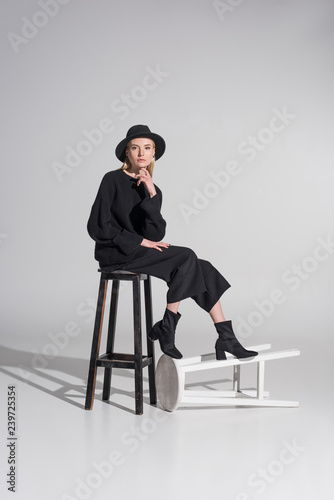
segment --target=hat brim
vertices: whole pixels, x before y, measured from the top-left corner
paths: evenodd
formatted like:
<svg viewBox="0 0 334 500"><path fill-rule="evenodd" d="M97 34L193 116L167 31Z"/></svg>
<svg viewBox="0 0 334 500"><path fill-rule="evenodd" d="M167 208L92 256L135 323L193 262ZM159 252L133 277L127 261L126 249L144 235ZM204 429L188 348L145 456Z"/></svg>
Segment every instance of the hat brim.
<svg viewBox="0 0 334 500"><path fill-rule="evenodd" d="M144 133L140 134L135 134L125 138L118 144L115 150L116 157L123 163L126 157L125 153L127 145L130 141L134 139L139 137L148 138L154 141L155 145L155 160L157 160L164 154L166 147L165 141L162 137L157 134L153 133Z"/></svg>

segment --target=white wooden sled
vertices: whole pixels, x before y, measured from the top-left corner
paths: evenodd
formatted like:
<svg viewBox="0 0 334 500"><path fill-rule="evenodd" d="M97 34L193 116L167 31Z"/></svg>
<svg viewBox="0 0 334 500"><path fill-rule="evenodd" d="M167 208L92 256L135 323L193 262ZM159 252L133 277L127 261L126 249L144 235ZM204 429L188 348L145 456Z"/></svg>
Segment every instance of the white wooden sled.
<svg viewBox="0 0 334 500"><path fill-rule="evenodd" d="M177 360L163 354L159 359L156 370L156 381L158 397L163 408L168 411L173 411L180 406L198 405L211 406L240 406L283 407L296 407L300 404L296 401L289 401L268 399L269 393L264 390L264 384L265 362L278 359L299 356L301 352L297 349L282 351L270 351L271 344L264 344L248 348L260 352L256 357L239 360L226 352L227 360L217 361L215 357L215 353ZM187 373L220 368L233 367L232 390L222 391L213 389L201 390L192 390L186 389L185 377ZM257 385L255 389L241 390L240 385L241 367L244 365L257 363Z"/></svg>

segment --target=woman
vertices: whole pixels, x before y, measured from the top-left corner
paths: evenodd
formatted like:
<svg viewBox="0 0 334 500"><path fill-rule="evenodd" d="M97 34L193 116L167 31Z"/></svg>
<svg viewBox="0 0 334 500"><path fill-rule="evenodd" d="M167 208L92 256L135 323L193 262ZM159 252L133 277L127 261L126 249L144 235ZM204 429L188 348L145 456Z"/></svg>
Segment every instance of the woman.
<svg viewBox="0 0 334 500"><path fill-rule="evenodd" d="M168 284L167 304L163 319L156 323L149 334L151 340L159 340L162 352L178 360L183 356L175 346L175 334L177 323L181 316L178 309L181 300L190 297L202 308L210 314L219 336L215 345L217 360L226 359L225 350L238 358L254 357L258 352L247 350L239 343L234 334L231 321L225 321L219 298L230 286L223 276L207 260L199 259L191 248L171 245L162 241L165 235L166 223L161 214L162 194L159 188L152 181L154 163L165 153L165 142L162 137L154 133L145 125L135 125L128 130L126 138L121 141L116 148L116 157L123 162L123 166L106 174L102 181L88 221L88 232L95 241L95 257L99 262L101 268L109 271L119 269L140 273L146 273L164 280Z"/></svg>

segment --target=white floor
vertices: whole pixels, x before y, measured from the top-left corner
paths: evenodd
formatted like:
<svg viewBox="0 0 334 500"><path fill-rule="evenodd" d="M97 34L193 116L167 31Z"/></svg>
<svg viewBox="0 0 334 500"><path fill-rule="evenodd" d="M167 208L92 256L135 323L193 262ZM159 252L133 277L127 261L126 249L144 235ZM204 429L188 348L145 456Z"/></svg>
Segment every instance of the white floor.
<svg viewBox="0 0 334 500"><path fill-rule="evenodd" d="M181 408L169 413L148 404L146 377L144 416L134 415L133 375L131 371L115 370L113 378L114 391L109 403L102 402L101 395L103 370L99 372L93 411L84 411L84 404L88 363L87 353L77 358L58 356L43 369L32 369L31 354L17 349L3 347L1 357L1 498L15 498L21 500L125 499L140 498L165 500L173 498L248 500L263 498L267 500L294 500L323 499L328 497L332 481L333 417L332 377L329 352L315 354L311 342L305 341L305 345L287 345L301 349L302 355L297 358L273 361L267 365L266 389L270 389L272 397L300 401L300 408ZM7 440L7 385L15 385L17 402L16 485L15 496L7 490L6 475L9 470ZM229 388L230 369L223 372L200 373L201 381L194 377L189 384ZM246 381L252 383L253 375L250 370Z"/></svg>

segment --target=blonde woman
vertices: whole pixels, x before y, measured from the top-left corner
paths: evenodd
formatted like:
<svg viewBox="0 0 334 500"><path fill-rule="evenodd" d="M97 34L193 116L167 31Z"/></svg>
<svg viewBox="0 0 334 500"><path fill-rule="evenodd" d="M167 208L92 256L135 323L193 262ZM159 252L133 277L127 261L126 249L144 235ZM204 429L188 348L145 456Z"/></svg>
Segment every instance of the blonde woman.
<svg viewBox="0 0 334 500"><path fill-rule="evenodd" d="M164 280L168 287L166 309L163 318L154 325L149 335L151 340L159 340L162 352L178 360L183 356L175 346L175 335L176 327L181 315L178 311L180 301L190 297L203 309L210 314L219 337L215 345L217 360L226 359L225 350L238 358L254 357L258 352L246 350L235 337L231 321L225 321L219 298L230 286L226 280L210 262L199 258L191 248L172 245L164 241L166 222L161 214L162 196L161 190L153 182L152 177L154 164L165 152L165 141L160 135L151 132L147 125L135 125L129 129L126 136L116 147L116 157L123 163L122 167L107 173L103 178L90 214L88 225L88 232L95 242L95 257L99 262L101 268L109 271L120 269L138 273L145 273Z"/></svg>

